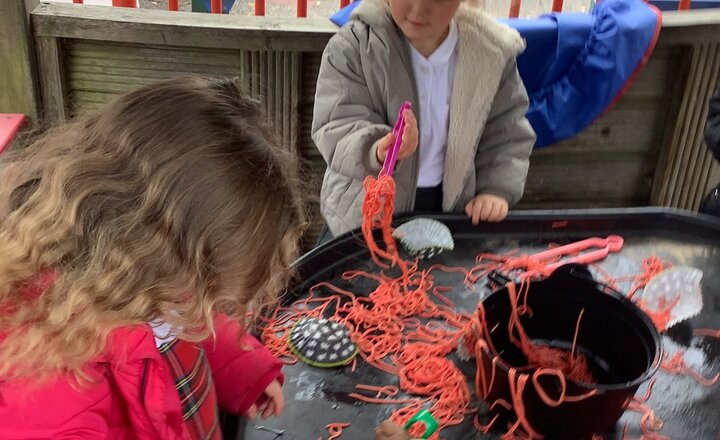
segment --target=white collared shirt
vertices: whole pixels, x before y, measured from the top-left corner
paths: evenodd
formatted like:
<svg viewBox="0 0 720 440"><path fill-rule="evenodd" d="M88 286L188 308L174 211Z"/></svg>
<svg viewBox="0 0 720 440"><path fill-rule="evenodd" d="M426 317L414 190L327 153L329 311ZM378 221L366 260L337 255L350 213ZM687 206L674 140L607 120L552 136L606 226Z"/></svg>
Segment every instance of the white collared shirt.
<svg viewBox="0 0 720 440"><path fill-rule="evenodd" d="M442 183L443 177L448 134L450 102L456 65L458 34L457 24L452 20L448 35L438 48L427 58L422 55L411 45L412 62L419 95L420 112L417 116L420 128L418 149L420 156L418 182L418 187L433 187Z"/></svg>
<svg viewBox="0 0 720 440"><path fill-rule="evenodd" d="M155 319L149 323L154 335L156 343L157 349L164 345L171 342L177 338L177 334L174 328L168 323L160 319Z"/></svg>

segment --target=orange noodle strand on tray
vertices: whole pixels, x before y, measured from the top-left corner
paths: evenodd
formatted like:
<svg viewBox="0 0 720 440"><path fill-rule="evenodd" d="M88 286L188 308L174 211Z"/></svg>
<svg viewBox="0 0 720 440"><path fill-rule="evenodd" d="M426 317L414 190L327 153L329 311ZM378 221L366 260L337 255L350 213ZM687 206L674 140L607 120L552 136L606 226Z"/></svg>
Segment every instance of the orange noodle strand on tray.
<svg viewBox="0 0 720 440"><path fill-rule="evenodd" d="M368 294L350 291L326 282L311 287L306 297L276 309L270 317L263 319L260 326L263 342L288 364L298 362L288 345L288 336L294 324L301 318L330 318L346 326L359 349L360 362L397 377L397 385L374 385L358 384L351 396L361 402L397 406L390 419L403 426L419 409L428 408L439 423L440 430L430 438L437 440L442 429L462 423L466 415L476 412L471 406L471 391L466 377L448 357L455 350L476 357L477 369L474 384L477 397L486 401L496 383L495 370L500 358L492 343L491 331L507 331L510 339L526 356L530 368L510 369L511 402L500 400L486 403L491 410L505 410L515 416L503 435L503 439L542 438L525 417L523 391L527 387L534 387L543 402L552 407L579 401L592 396L594 392L573 396L566 393L567 381L595 383L586 358L576 350L577 336L582 330L583 309L577 316L572 350L562 350L534 343L525 331L521 318L533 319L528 304L530 277L522 277L523 271L537 273L541 277L547 274L546 265L516 251L503 255L480 254L471 269L437 265L421 270L417 261L407 261L401 257L392 234L395 182L389 175L378 178L367 177L364 182L362 236L379 271L375 273L353 270L346 271L341 277L346 282L362 281L374 286ZM474 292L474 284L481 278L496 270L519 273L520 284L507 284L511 307L508 329L488 328L481 301L473 314L458 311L446 294L452 287L435 285L433 274L438 271L460 275L463 284ZM629 409L643 411L642 430L654 435L658 426L656 417L646 410L645 399L629 402ZM642 288L653 275L666 266L657 259L644 262L643 273L633 277L634 284ZM560 385L560 393L553 391L552 396L541 386L541 376L554 376ZM482 432L500 428L497 414L484 425L474 416L475 427ZM338 438L346 424L333 423L326 425L332 438ZM486 372L479 359L483 351L490 355L492 368ZM411 428L411 435L421 437L424 426L417 424ZM714 331L703 330L698 334L718 337ZM667 364L668 369L685 370L676 364ZM375 240L374 230L380 230L381 243Z"/></svg>

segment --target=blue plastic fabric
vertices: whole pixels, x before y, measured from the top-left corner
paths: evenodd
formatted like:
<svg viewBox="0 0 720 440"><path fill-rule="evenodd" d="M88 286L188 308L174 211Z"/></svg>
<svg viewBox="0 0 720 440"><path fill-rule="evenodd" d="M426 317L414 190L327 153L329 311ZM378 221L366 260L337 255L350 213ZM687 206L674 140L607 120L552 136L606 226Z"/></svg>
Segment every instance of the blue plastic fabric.
<svg viewBox="0 0 720 440"><path fill-rule="evenodd" d="M518 59L518 69L529 94L530 106L527 117L538 135L536 146L541 147L575 136L606 110L622 93L653 47L661 23L658 11L641 0L603 0L597 4L592 14L567 13L546 15L535 19L507 19L501 21L518 30L527 42L527 49ZM342 25L348 21L352 10L359 4L357 0L330 18L335 24Z"/></svg>
<svg viewBox="0 0 720 440"><path fill-rule="evenodd" d="M354 9L360 4L360 0L355 0L331 16L330 19L333 23L339 26L342 26L348 22L351 14Z"/></svg>
<svg viewBox="0 0 720 440"><path fill-rule="evenodd" d="M659 14L655 8L646 4L643 0L605 0L597 4L591 16L580 14L557 14L542 17L538 20L555 23L555 51L548 54L547 44L540 49L534 48L528 37L529 48L518 59L519 69L528 90L530 106L527 116L538 136L536 147L543 147L574 136L585 128L606 110L619 98L638 69L652 50L660 24ZM545 27L553 27L546 22Z"/></svg>
<svg viewBox="0 0 720 440"><path fill-rule="evenodd" d="M500 21L516 29L522 35L526 42L526 49L518 58L518 69L529 94L547 85L559 81L577 59L579 53L585 46L594 22L593 17L588 14L570 14L566 13L531 19L504 19Z"/></svg>

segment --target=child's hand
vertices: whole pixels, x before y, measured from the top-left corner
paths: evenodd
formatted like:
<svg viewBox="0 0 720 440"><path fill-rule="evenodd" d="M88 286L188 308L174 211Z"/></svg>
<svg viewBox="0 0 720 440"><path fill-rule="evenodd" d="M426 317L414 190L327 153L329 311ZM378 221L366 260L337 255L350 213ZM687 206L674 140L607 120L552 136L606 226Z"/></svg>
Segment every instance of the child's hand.
<svg viewBox="0 0 720 440"><path fill-rule="evenodd" d="M468 202L465 209L467 214L471 219L473 224L477 225L480 221L487 222L499 222L506 218L509 209L508 202L503 198L489 194L479 194Z"/></svg>
<svg viewBox="0 0 720 440"><path fill-rule="evenodd" d="M406 110L404 113L406 125L403 132L402 141L398 154L397 159L400 160L404 159L414 154L418 145L418 133L417 122L412 110ZM393 145L395 141L395 135L391 132L380 140L378 144L376 155L379 163L383 163L387 155L388 151Z"/></svg>
<svg viewBox="0 0 720 440"><path fill-rule="evenodd" d="M390 421L386 419L375 431L374 440L411 440L411 437L401 427Z"/></svg>
<svg viewBox="0 0 720 440"><path fill-rule="evenodd" d="M264 394L267 398L259 407L254 403L248 410L246 414L248 418L253 419L259 414L261 414L262 419L266 419L273 415L278 416L281 414L284 406L284 399L281 386L278 380L275 380L265 389Z"/></svg>

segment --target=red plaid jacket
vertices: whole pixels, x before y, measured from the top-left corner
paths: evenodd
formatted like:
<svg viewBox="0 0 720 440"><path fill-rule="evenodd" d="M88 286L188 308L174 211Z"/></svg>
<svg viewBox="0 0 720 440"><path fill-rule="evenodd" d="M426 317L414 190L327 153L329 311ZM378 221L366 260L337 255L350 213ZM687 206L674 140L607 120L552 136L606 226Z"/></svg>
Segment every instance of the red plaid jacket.
<svg viewBox="0 0 720 440"><path fill-rule="evenodd" d="M189 344L198 357L201 349L205 360L197 364L184 348L176 347L171 356L159 351L150 325L117 329L110 336L106 353L87 365L86 371L94 380L93 384L80 388L66 377L60 377L39 387L25 381L0 381L0 440L36 439L91 439L186 440L195 438L190 427L196 420L190 417L185 421L183 416L191 413L202 421L216 422L216 412L211 403L215 395L218 407L227 413L242 414L260 398L265 388L275 379L282 380L281 362L249 334L244 334L240 325L221 315L216 321L216 338L197 345ZM191 383L209 392L202 400L209 409L208 414L188 411L194 404L181 400L172 366L175 361L209 369L212 374L196 373ZM199 397L191 392L196 404Z"/></svg>

